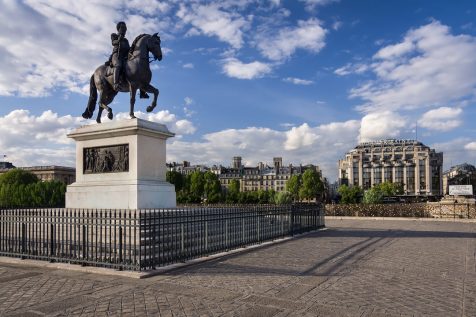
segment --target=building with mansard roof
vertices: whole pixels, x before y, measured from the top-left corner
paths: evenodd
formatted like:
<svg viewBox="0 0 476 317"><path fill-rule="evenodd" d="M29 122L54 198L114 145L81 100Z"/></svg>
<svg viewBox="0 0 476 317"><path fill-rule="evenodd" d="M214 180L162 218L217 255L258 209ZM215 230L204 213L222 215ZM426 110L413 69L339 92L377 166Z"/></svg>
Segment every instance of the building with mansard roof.
<svg viewBox="0 0 476 317"><path fill-rule="evenodd" d="M361 143L347 153L343 159L338 161L338 167L339 183L351 186L359 186L366 190L377 184L385 182L399 183L403 184L405 195L426 196L439 196L443 194L443 186L442 182L443 152L437 152L420 142L415 140L404 140L389 139L378 141Z"/></svg>
<svg viewBox="0 0 476 317"><path fill-rule="evenodd" d="M274 190L278 192L286 191L286 184L292 175L303 174L306 169L314 169L322 175L321 171L318 166L312 164L295 166L291 164L284 166L281 156L273 158L273 165L271 166L260 162L256 167L243 166L241 156L234 156L231 167L218 166L214 165L210 169L202 165L192 166L187 162L183 164L168 164L168 169L180 172L186 176L190 170L210 171L218 176L222 188L226 190L233 180L238 180L240 183L240 191L245 192L249 191L268 190ZM182 167L186 164L187 168Z"/></svg>

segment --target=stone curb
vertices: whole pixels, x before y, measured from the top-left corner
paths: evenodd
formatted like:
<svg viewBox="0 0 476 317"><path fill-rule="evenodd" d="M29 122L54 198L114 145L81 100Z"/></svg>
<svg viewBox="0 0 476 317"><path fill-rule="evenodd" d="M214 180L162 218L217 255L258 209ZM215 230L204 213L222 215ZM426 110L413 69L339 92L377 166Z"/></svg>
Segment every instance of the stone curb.
<svg viewBox="0 0 476 317"><path fill-rule="evenodd" d="M247 252L269 246L282 243L317 232L327 230L327 227L300 234L297 234L293 236L265 242L224 252L214 254L180 263L178 263L156 268L158 269L140 272L132 271L122 271L110 268L95 267L89 266L82 266L78 264L58 263L52 263L39 260L27 259L23 259L11 257L0 256L0 263L7 264L30 266L44 268L66 270L87 273L116 276L130 278L141 279L163 274L179 269L213 260L224 257L241 253Z"/></svg>
<svg viewBox="0 0 476 317"><path fill-rule="evenodd" d="M390 221L388 220L409 221L426 221L449 222L455 222L472 223L476 223L476 219L449 218L428 218L406 217L372 217L340 216L325 216L325 219L334 220L385 220Z"/></svg>

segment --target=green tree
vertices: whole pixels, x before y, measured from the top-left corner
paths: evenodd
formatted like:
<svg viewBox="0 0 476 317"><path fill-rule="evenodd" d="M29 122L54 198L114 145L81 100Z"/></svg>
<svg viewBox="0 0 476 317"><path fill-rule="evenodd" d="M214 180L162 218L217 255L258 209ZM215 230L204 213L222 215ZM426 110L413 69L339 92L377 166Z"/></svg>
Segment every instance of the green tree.
<svg viewBox="0 0 476 317"><path fill-rule="evenodd" d="M31 172L20 169L15 168L10 170L4 174L0 175L0 185L8 184L11 185L19 185L21 184L26 185L38 182L39 180L37 176Z"/></svg>
<svg viewBox="0 0 476 317"><path fill-rule="evenodd" d="M197 197L200 198L203 196L205 183L203 173L199 171L194 171L190 176L190 193L193 197Z"/></svg>
<svg viewBox="0 0 476 317"><path fill-rule="evenodd" d="M208 171L203 175L204 181L204 194L207 199L208 204L209 203L216 203L220 201L221 191L221 185L217 175L209 171Z"/></svg>
<svg viewBox="0 0 476 317"><path fill-rule="evenodd" d="M306 199L311 200L309 199L317 198L323 192L324 188L323 183L318 172L313 169L307 169L302 176L302 185L299 191L299 195L301 199Z"/></svg>
<svg viewBox="0 0 476 317"><path fill-rule="evenodd" d="M358 186L354 186L350 187L344 184L345 185L341 185L338 189L338 192L341 197L340 202L344 204L355 204L360 202L360 198L362 197L362 189Z"/></svg>
<svg viewBox="0 0 476 317"><path fill-rule="evenodd" d="M378 184L373 187L365 192L363 202L367 204L377 204L383 202L384 197L399 195L403 194L403 184L399 183L383 182L385 183Z"/></svg>
<svg viewBox="0 0 476 317"><path fill-rule="evenodd" d="M286 191L290 193L293 200L295 201L299 199L299 192L301 185L301 177L302 176L294 174L296 175L292 175L286 184Z"/></svg>
<svg viewBox="0 0 476 317"><path fill-rule="evenodd" d="M368 204L376 204L381 203L384 196L380 186L375 186L365 191L363 198L363 203Z"/></svg>
<svg viewBox="0 0 476 317"><path fill-rule="evenodd" d="M397 183L385 182L380 184L376 185L385 197L389 196L402 195L403 193L403 184L401 183Z"/></svg>
<svg viewBox="0 0 476 317"><path fill-rule="evenodd" d="M237 203L239 199L240 191L240 181L236 179L233 179L230 183L227 189L226 196L226 202L229 203Z"/></svg>
<svg viewBox="0 0 476 317"><path fill-rule="evenodd" d="M184 177L180 172L174 171L167 171L166 176L166 181L174 185L175 187L175 191L178 192L182 190L184 186L185 181Z"/></svg>
<svg viewBox="0 0 476 317"><path fill-rule="evenodd" d="M293 199L293 198L292 194L286 191L284 192L280 192L275 195L275 199L274 200L275 204L288 204L292 203Z"/></svg>

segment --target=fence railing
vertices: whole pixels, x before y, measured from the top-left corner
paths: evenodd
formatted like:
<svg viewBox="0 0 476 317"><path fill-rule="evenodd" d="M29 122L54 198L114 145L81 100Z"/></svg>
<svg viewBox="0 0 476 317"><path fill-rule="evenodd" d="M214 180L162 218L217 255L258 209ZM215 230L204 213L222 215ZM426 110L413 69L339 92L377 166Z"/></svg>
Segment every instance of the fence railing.
<svg viewBox="0 0 476 317"><path fill-rule="evenodd" d="M318 204L296 204L294 205L273 205L182 207L171 209L137 210L94 210L58 209L0 209L0 255L123 269L132 270L145 270L254 244L317 229L324 226L324 207Z"/></svg>

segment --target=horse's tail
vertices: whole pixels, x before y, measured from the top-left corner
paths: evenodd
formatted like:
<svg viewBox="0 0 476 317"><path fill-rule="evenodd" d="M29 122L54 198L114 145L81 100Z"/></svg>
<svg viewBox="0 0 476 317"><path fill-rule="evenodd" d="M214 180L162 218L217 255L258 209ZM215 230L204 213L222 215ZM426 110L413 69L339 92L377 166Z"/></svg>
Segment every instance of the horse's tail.
<svg viewBox="0 0 476 317"><path fill-rule="evenodd" d="M90 119L93 115L95 108L98 96L97 92L97 88L94 79L94 74L93 74L90 79L90 94L86 110L85 111L82 115L84 119Z"/></svg>

